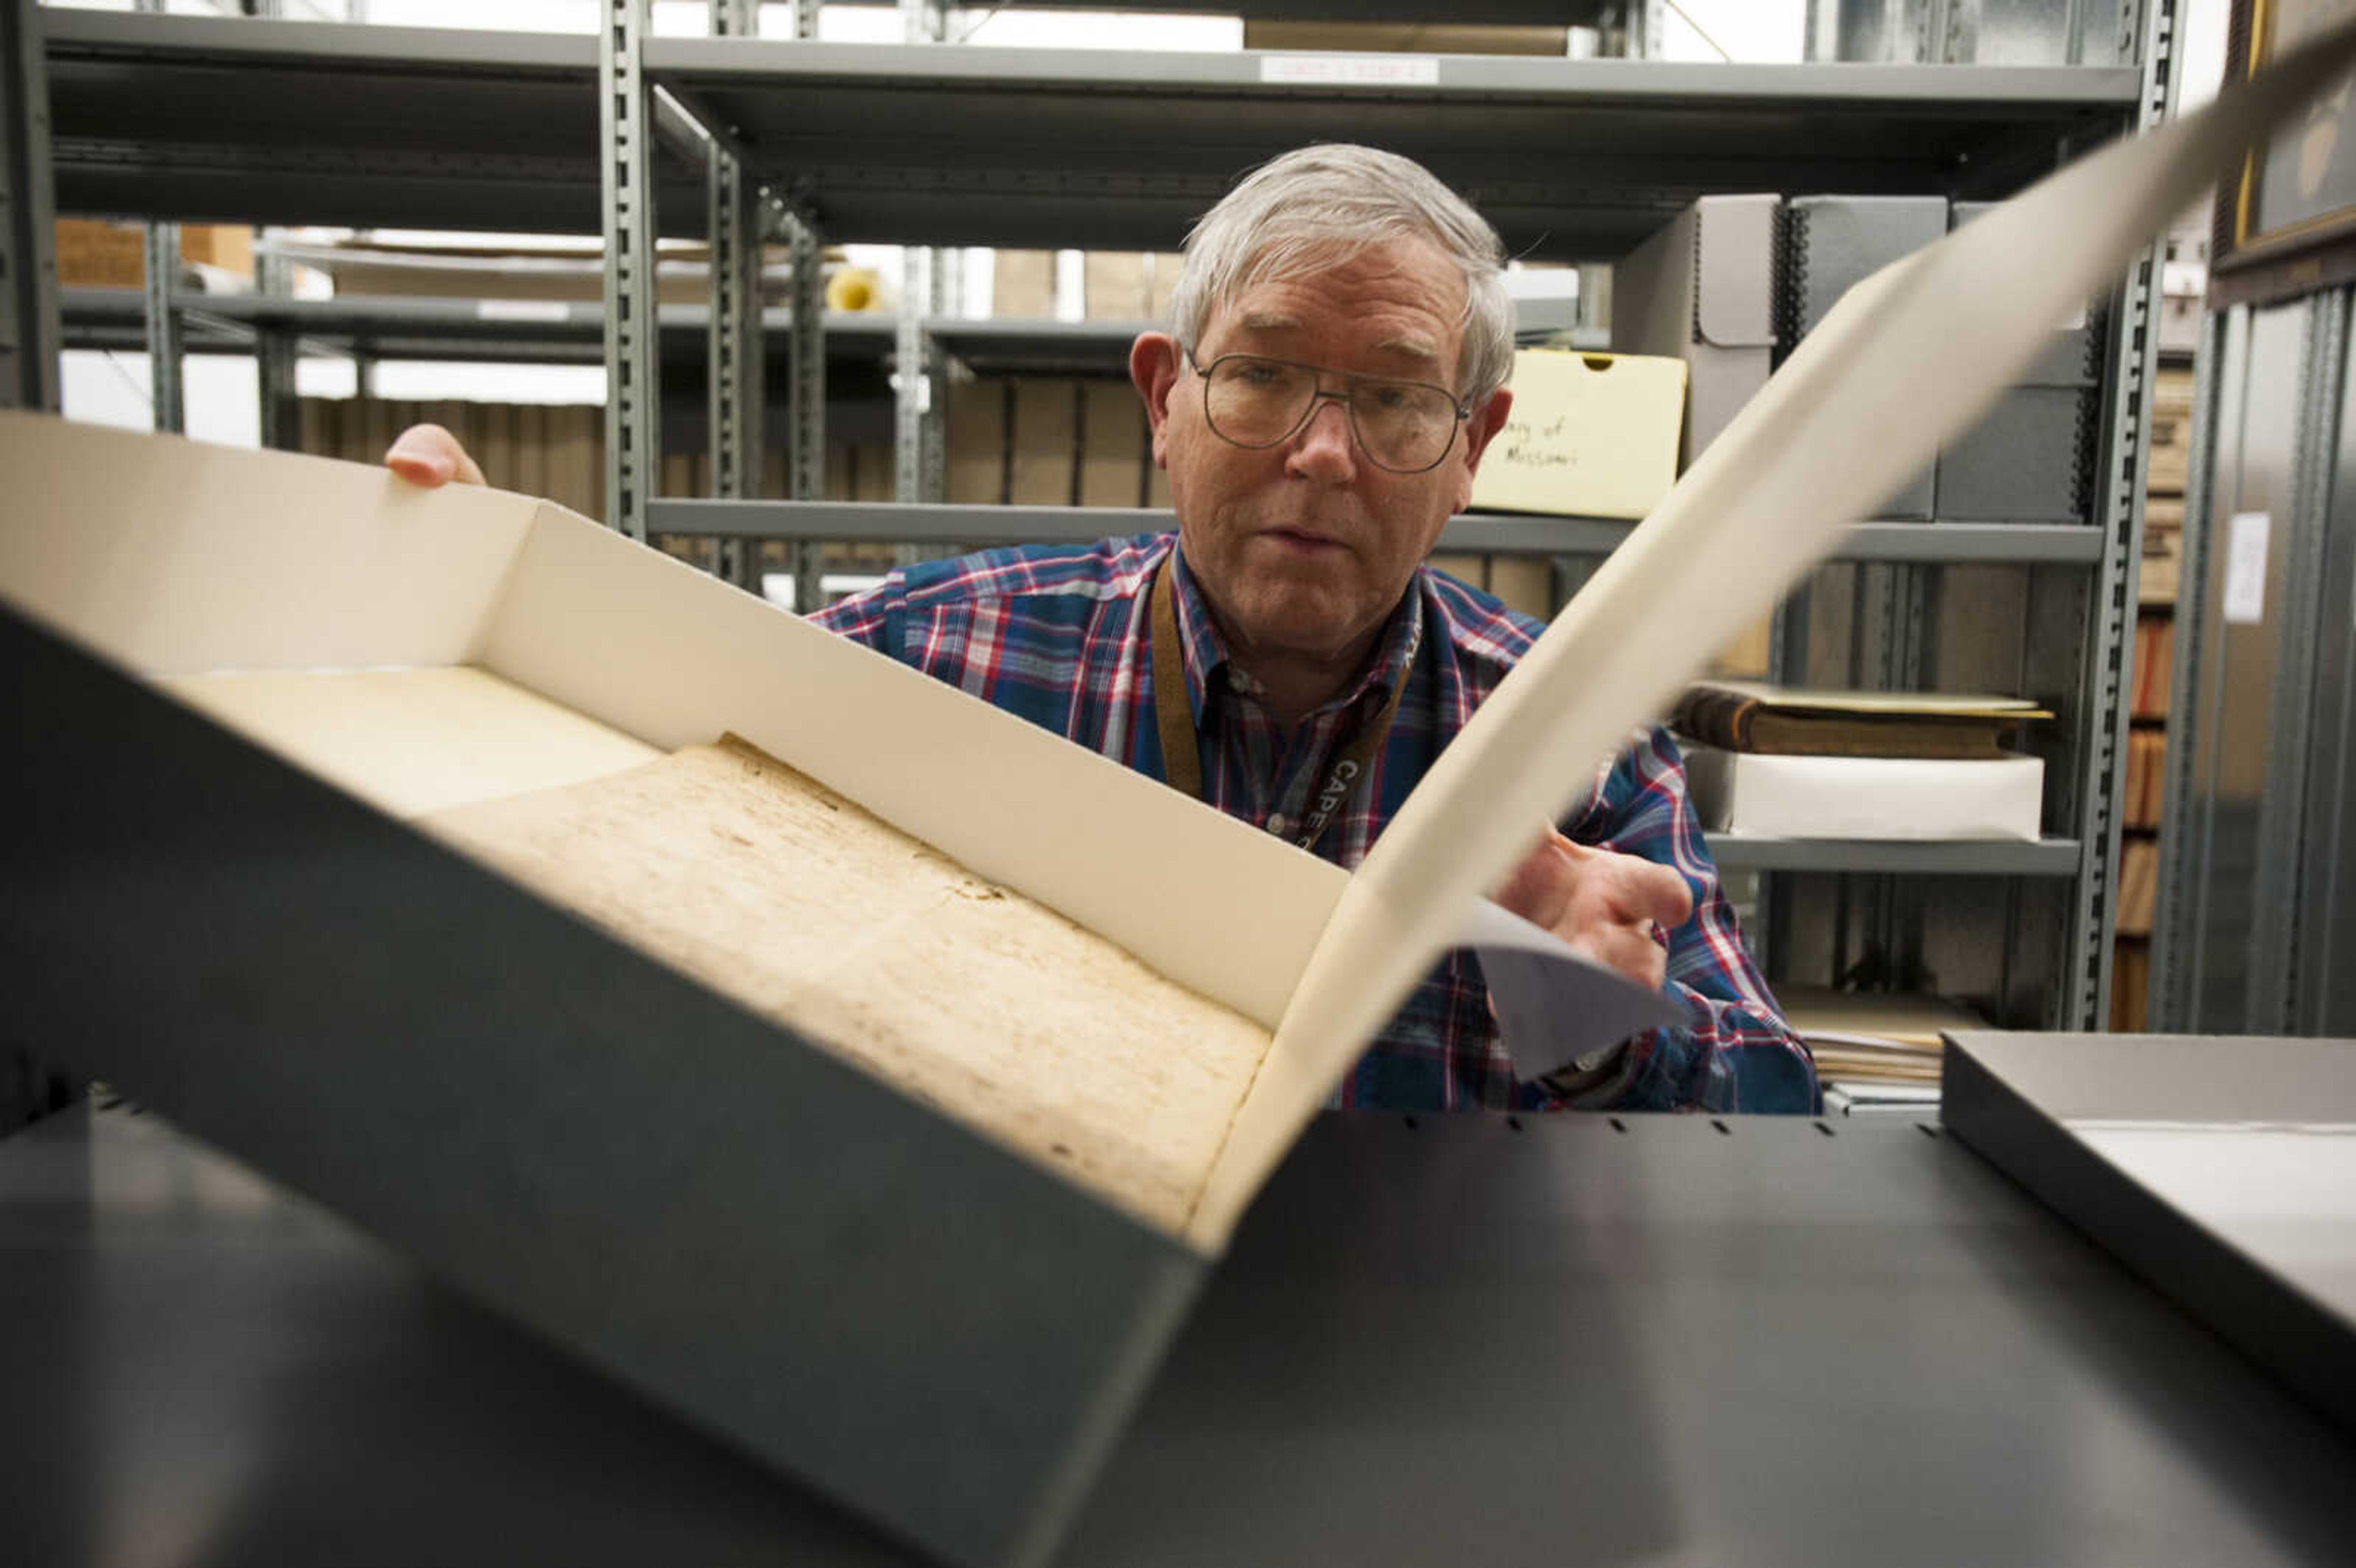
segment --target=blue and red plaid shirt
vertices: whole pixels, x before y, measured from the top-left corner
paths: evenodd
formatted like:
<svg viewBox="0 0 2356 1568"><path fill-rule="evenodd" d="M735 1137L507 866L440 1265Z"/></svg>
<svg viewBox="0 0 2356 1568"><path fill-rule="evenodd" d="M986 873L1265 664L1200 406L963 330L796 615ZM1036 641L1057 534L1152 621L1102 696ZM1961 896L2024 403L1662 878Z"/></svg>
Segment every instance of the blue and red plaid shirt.
<svg viewBox="0 0 2356 1568"><path fill-rule="evenodd" d="M1407 682L1391 731L1371 773L1314 851L1345 869L1355 868L1437 756L1543 629L1486 595L1429 568L1419 570L1357 685L1287 731L1276 725L1251 679L1230 657L1167 533L1085 546L1007 549L895 571L881 586L830 606L816 622L1135 769L1166 780L1157 725L1148 619L1140 613L1141 592L1165 557L1172 557L1174 603L1207 802L1278 835L1295 831L1333 750L1385 701L1403 671ZM1563 829L1573 838L1674 867L1692 890L1695 913L1670 936L1667 987L1689 1021L1633 1040L1607 1077L1569 1096L1517 1077L1499 1039L1475 955L1460 950L1429 976L1340 1086L1338 1104L1403 1110L1558 1107L1812 1112L1821 1106L1812 1062L1780 1016L1743 944L1690 805L1681 760L1666 731L1650 726L1600 773Z"/></svg>

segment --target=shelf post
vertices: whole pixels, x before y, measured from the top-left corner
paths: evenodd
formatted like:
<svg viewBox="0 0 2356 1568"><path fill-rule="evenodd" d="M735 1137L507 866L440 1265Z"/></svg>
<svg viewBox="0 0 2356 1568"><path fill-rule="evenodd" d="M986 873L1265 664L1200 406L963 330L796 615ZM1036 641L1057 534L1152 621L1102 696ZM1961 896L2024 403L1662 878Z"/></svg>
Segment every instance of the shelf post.
<svg viewBox="0 0 2356 1568"><path fill-rule="evenodd" d="M258 379L261 443L266 449L293 451L300 446L295 366L297 352L295 335L290 327L257 325L255 337ZM283 299L292 297L292 265L286 259L256 247L256 292L265 298Z"/></svg>
<svg viewBox="0 0 2356 1568"><path fill-rule="evenodd" d="M158 432L177 432L185 431L185 402L182 380L182 323L170 297L180 262L180 225L151 221L145 226L144 258L145 341L149 364L153 428Z"/></svg>
<svg viewBox="0 0 2356 1568"><path fill-rule="evenodd" d="M5 232L0 243L0 405L52 411L59 410L61 331L56 274L50 136L41 8L34 0L0 0L0 215L5 215Z"/></svg>
<svg viewBox="0 0 2356 1568"><path fill-rule="evenodd" d="M2051 1027L2072 1030L2103 1029L2108 1022L2121 819L2117 808L2128 745L2133 631L2136 617L2143 527L2143 484L2150 439L2151 403L2158 352L2157 307L2165 241L2157 242L2134 264L2121 288L2112 346L2109 410L2094 505L2107 542L2103 560L2090 575L2090 603L2074 728L2082 741L2068 799L2083 854ZM2143 8L2142 93L2132 129L2147 129L2169 117L2175 99L2178 0L2147 0Z"/></svg>
<svg viewBox="0 0 2356 1568"><path fill-rule="evenodd" d="M648 27L650 0L605 0L598 50L607 394L605 463L608 524L634 539L646 539L646 504L660 479L656 297L652 96L642 72L643 42Z"/></svg>
<svg viewBox="0 0 2356 1568"><path fill-rule="evenodd" d="M822 255L818 229L806 211L787 205L778 209L778 224L791 249L790 293L788 498L810 502L825 498L825 342ZM822 548L817 541L798 540L791 550L796 611L807 614L823 607Z"/></svg>
<svg viewBox="0 0 2356 1568"><path fill-rule="evenodd" d="M2233 340L2228 326L2236 315L2246 317L2247 305L2206 314L2195 354L2188 470L2184 486L2183 553L2173 619L2172 708L2168 731L2147 1007L2147 1028L2156 1032L2198 1032L2206 927L2201 912L2208 895L2208 809L2201 798L2203 747L2200 676L2204 667L2211 594L2214 463L2221 417L2222 368Z"/></svg>
<svg viewBox="0 0 2356 1568"><path fill-rule="evenodd" d="M762 230L759 197L738 151L722 127L712 126L707 146L711 305L709 329L708 418L712 495L721 499L754 499L760 496L765 406L766 357L762 322ZM715 573L758 594L762 588L758 541L725 537L716 539ZM757 33L757 0L712 0L711 14L714 37L752 37Z"/></svg>

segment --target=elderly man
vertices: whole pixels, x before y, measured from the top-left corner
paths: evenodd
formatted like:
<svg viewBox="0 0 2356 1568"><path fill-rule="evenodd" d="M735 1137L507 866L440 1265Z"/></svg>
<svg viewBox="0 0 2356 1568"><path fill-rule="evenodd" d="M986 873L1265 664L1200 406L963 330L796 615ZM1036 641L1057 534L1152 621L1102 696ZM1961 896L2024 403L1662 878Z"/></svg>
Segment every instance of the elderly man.
<svg viewBox="0 0 2356 1568"><path fill-rule="evenodd" d="M1423 564L1508 412L1512 337L1500 240L1484 219L1418 164L1372 148L1321 144L1280 156L1249 176L1206 215L1190 239L1170 331L1141 335L1130 356L1178 517L1176 533L1075 547L1004 549L909 569L821 613L820 624L1182 789L1346 868L1355 866L1433 760L1539 633L1538 624ZM1340 1104L1418 1111L1472 1106L1812 1111L1818 1101L1814 1072L1750 961L1694 821L1679 757L1666 733L1651 728L1597 775L1583 805L1522 864L1498 897L1603 963L1674 996L1687 1021L1590 1054L1535 1083L1518 1080L1501 1044L1474 956L1458 952L1428 977L1341 1085ZM444 432L421 426L397 442L387 462L421 483L481 476Z"/></svg>

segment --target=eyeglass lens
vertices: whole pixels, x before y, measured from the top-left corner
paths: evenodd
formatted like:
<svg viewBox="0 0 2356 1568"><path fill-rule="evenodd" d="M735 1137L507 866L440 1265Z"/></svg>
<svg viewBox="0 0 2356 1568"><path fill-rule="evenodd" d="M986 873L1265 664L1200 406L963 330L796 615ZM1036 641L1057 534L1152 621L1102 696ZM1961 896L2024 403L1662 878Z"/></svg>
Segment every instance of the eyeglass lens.
<svg viewBox="0 0 2356 1568"><path fill-rule="evenodd" d="M1269 447L1290 437L1307 418L1318 397L1320 374L1310 367L1250 356L1232 355L1220 357L1206 370L1206 413L1214 432L1239 446ZM1410 473L1436 465L1452 443L1459 412L1454 400L1440 388L1421 382L1351 378L1346 400L1358 440L1375 464L1388 469Z"/></svg>

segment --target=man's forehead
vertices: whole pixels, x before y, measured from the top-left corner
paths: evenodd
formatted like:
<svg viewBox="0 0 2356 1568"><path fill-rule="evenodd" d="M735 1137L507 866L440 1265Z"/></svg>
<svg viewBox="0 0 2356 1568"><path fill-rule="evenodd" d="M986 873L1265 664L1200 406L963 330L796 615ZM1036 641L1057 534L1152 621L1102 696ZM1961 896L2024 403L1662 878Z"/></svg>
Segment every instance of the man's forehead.
<svg viewBox="0 0 2356 1568"><path fill-rule="evenodd" d="M1372 245L1312 259L1295 256L1272 273L1253 268L1215 317L1231 330L1251 336L1278 337L1333 325L1329 318L1339 309L1350 323L1377 335L1365 342L1365 348L1416 360L1439 360L1449 355L1459 334L1463 286L1461 273L1434 246L1410 241Z"/></svg>
<svg viewBox="0 0 2356 1568"><path fill-rule="evenodd" d="M1255 308L1245 310L1235 318L1235 326L1244 333L1273 335L1303 330L1307 324L1301 315L1281 309ZM1417 357L1437 357L1440 348L1430 332L1409 328L1380 337L1369 347Z"/></svg>

